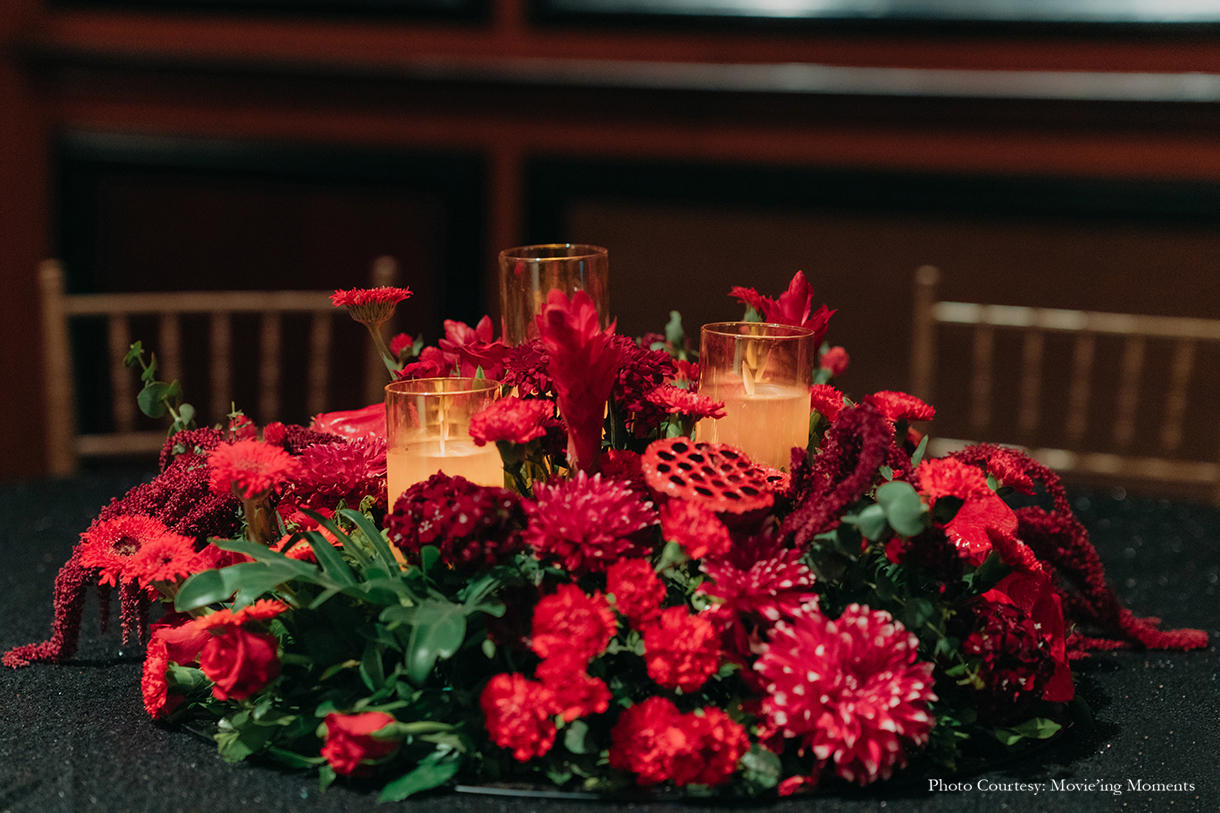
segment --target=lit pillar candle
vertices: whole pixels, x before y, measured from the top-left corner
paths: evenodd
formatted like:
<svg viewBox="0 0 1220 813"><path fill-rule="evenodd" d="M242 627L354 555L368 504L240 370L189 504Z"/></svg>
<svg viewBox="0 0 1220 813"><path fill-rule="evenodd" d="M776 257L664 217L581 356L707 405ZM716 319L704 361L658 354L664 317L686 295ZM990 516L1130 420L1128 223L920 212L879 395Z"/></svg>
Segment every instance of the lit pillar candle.
<svg viewBox="0 0 1220 813"><path fill-rule="evenodd" d="M545 244L506 249L499 254L502 327L502 340L513 347L537 336L535 318L545 306L550 290L559 290L570 297L578 290L583 290L592 298L598 313L600 327L604 329L609 323L608 284L608 251L602 247L580 244Z"/></svg>
<svg viewBox="0 0 1220 813"><path fill-rule="evenodd" d="M699 393L725 403L725 417L716 420L704 419L696 427L698 440L731 445L739 449L754 461L777 468L788 468L792 446L807 446L810 411L809 387L816 350L813 346L814 332L805 328L767 323L721 322L702 326L701 337Z"/></svg>
<svg viewBox="0 0 1220 813"><path fill-rule="evenodd" d="M426 378L395 382L386 386L387 488L391 507L408 487L439 472L452 476L461 476L474 483L485 486L503 486L503 464L495 445L476 446L469 434L470 419L500 396L500 382L467 378Z"/></svg>

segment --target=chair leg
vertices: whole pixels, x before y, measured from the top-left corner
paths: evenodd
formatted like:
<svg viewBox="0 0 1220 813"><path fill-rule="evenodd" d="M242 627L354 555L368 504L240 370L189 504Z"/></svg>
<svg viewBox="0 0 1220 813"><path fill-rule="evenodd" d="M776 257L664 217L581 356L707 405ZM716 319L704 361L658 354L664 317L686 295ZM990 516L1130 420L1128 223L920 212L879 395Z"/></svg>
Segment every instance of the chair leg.
<svg viewBox="0 0 1220 813"><path fill-rule="evenodd" d="M60 262L46 259L41 265L39 271L42 299L43 372L45 379L46 460L48 473L53 476L70 476L79 470L79 462L76 447L76 421L73 376L67 318L64 302L64 275Z"/></svg>

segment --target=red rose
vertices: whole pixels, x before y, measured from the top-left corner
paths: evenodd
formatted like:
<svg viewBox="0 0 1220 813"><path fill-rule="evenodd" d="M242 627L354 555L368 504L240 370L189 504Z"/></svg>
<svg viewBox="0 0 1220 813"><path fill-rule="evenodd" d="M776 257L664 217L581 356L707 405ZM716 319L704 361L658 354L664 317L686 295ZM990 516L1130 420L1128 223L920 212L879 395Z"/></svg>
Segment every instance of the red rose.
<svg viewBox="0 0 1220 813"><path fill-rule="evenodd" d="M244 700L259 691L280 675L280 661L278 655L278 641L271 634L252 632L237 626L231 626L212 638L204 645L200 658L200 666L205 675L214 683L212 690L213 696L220 700Z"/></svg>
<svg viewBox="0 0 1220 813"><path fill-rule="evenodd" d="M395 722L395 718L388 713L375 711L355 714L329 713L325 719L327 735L321 753L337 774L349 776L364 776L373 773L373 766L364 763L369 760L377 760L394 753L399 747L399 741L391 739L375 739L372 734Z"/></svg>

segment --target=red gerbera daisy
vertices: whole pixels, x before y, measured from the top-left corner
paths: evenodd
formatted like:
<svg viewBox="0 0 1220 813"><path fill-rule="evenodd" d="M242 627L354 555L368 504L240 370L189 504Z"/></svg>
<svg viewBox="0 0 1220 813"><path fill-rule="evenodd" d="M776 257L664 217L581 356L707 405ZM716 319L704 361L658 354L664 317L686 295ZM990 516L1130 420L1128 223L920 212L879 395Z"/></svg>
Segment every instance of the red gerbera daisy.
<svg viewBox="0 0 1220 813"><path fill-rule="evenodd" d="M639 494L620 481L603 479L600 474L589 477L579 471L574 479L548 486L541 484L535 486L537 501L525 503L530 523L524 534L526 542L541 553L559 559L565 568L575 574L604 569L622 556L639 556L648 553L648 547L634 537L657 522L657 515L650 502L642 500Z"/></svg>
<svg viewBox="0 0 1220 813"><path fill-rule="evenodd" d="M345 306L353 319L366 325L375 326L389 320L393 315L398 303L410 297L413 293L407 288L384 286L375 288L343 290L336 290L331 296L332 303L337 307Z"/></svg>
<svg viewBox="0 0 1220 813"><path fill-rule="evenodd" d="M165 525L156 519L141 515L130 515L95 521L82 537L80 562L84 567L100 569L99 584L117 585L119 580L131 578L127 571L129 564L145 545L169 533Z"/></svg>
<svg viewBox="0 0 1220 813"><path fill-rule="evenodd" d="M643 633L646 667L651 678L664 688L679 688L684 692L696 691L719 669L721 658L718 631L708 618L701 614L692 615L684 605L665 609L657 619L644 626Z"/></svg>
<svg viewBox="0 0 1220 813"><path fill-rule="evenodd" d="M298 467L297 460L281 448L255 440L246 440L233 443L222 443L209 455L210 486L213 492L219 494L231 493L243 500L254 499L263 495L296 474Z"/></svg>
<svg viewBox="0 0 1220 813"><path fill-rule="evenodd" d="M817 614L798 616L792 623L780 622L773 631L768 648L753 667L763 677L767 694L762 703L767 723L787 738L799 740L802 747L811 749L816 760L829 764L839 776L862 785L890 776L895 768L907 765L906 747L925 744L935 722L928 705L937 699L933 690L932 663L916 662L918 640L884 611L873 611L853 603L835 622Z"/></svg>
<svg viewBox="0 0 1220 813"><path fill-rule="evenodd" d="M517 444L525 444L546 434L546 420L553 416L553 403L538 399L523 399L510 396L495 401L472 418L468 432L478 447L490 442L506 441Z"/></svg>
<svg viewBox="0 0 1220 813"><path fill-rule="evenodd" d="M172 583L199 570L200 564L194 548L194 540L188 537L168 532L148 540L141 548L126 564L124 571L127 578L137 580L143 586L149 586L157 582Z"/></svg>

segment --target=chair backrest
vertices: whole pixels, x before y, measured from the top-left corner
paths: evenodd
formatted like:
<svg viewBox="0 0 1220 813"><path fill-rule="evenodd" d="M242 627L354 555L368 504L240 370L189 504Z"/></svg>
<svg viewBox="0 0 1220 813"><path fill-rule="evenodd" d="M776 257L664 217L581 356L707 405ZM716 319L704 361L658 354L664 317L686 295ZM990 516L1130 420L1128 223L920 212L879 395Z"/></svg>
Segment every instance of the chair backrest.
<svg viewBox="0 0 1220 813"><path fill-rule="evenodd" d="M307 356L307 408L310 415L325 411L332 404L328 388L333 319L350 320L345 309L333 306L329 291L252 291L66 294L63 267L54 259L43 261L39 270L42 297L45 392L47 407L47 470L53 477L75 473L82 457L109 457L158 452L165 441L165 431L138 431L135 399L139 375L123 365L132 341L130 318L153 315L159 324L154 347L162 381L180 377L182 362L182 316L202 313L208 320L207 350L210 388L208 403L212 418L229 414L232 395L232 367L233 315L249 314L259 322L259 344L257 416L264 423L276 420L281 413L281 351L284 315L303 314L310 320ZM106 326L106 357L112 398L113 433L78 434L70 330L73 319L102 319ZM380 399L390 376L369 339L363 389L367 404ZM370 275L372 286L393 285L398 273L395 259L381 256L374 261Z"/></svg>
<svg viewBox="0 0 1220 813"><path fill-rule="evenodd" d="M970 357L966 425L973 440L994 440L998 431L1012 430L1032 457L1061 472L1121 483L1131 481L1206 489L1214 501L1220 501L1220 446L1212 445L1200 454L1196 443L1183 443L1190 407L1214 407L1188 397L1201 377L1198 360L1205 345L1220 347L1220 320L937 301L938 269L924 265L915 274L914 338L912 348L912 393L934 403L933 383L937 377L938 344L947 325L967 328ZM1048 340L1061 343L1067 372L1066 391L1058 409L1047 409ZM999 427L995 422L997 381L1005 374L1015 377L1016 427ZM996 361L997 335L1009 332L1019 335L1019 358L1013 366ZM946 454L972 441L932 437L929 449L935 454ZM1154 442L1141 444L1149 454L1134 454L1132 447L1137 433L1153 433ZM1169 363L1147 363L1154 342ZM1101 342L1116 343L1107 361L1101 359ZM1104 405L1098 403L1099 381L1108 381ZM1108 421L1107 432L1098 432L1093 421ZM1149 426L1148 412L1159 415L1159 426ZM1048 436L1060 441L1061 447L1044 444ZM1159 376L1155 384L1149 383L1155 366ZM1143 398L1146 408L1136 417Z"/></svg>

